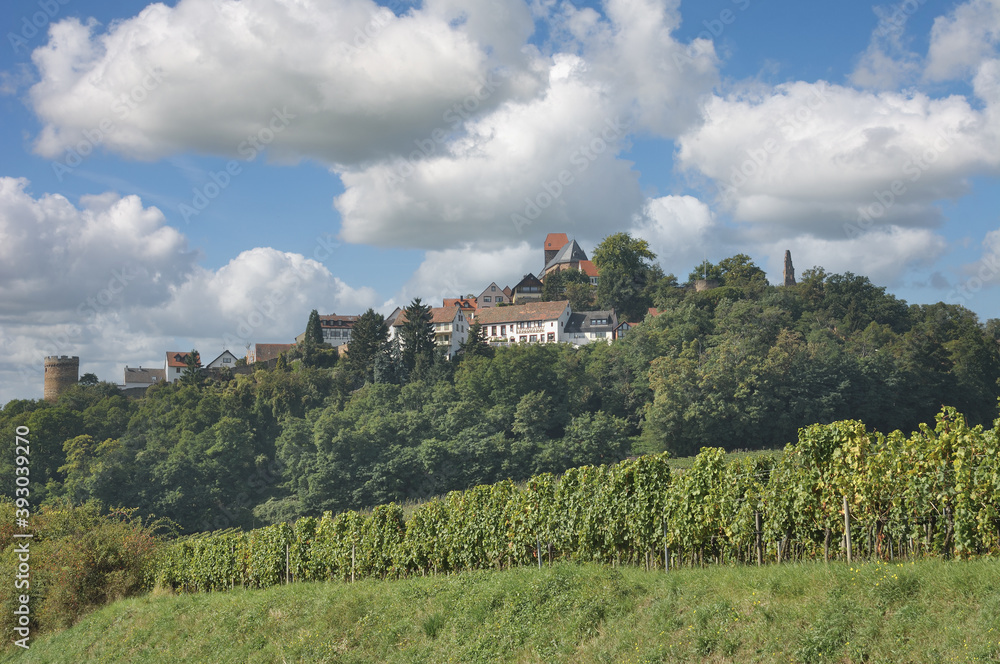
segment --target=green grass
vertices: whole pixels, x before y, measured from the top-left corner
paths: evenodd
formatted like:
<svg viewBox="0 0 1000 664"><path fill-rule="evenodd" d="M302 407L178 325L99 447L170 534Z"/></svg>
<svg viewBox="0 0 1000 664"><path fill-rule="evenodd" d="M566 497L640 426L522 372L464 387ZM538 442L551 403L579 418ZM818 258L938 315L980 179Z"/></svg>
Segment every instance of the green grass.
<svg viewBox="0 0 1000 664"><path fill-rule="evenodd" d="M915 563L858 565L810 563L763 567L720 567L649 573L639 569L565 564L539 570L534 568L388 581L295 584L264 590L185 595L156 594L117 603L86 617L70 630L39 637L27 652L10 645L0 656L0 662L463 662L884 662L889 663L1000 662L1000 561L950 562L930 560Z"/></svg>

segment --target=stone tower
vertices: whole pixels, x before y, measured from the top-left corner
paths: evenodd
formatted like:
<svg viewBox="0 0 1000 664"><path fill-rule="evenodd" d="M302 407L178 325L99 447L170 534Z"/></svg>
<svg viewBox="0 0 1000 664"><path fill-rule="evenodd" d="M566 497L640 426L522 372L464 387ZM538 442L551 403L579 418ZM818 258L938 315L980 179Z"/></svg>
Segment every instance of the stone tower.
<svg viewBox="0 0 1000 664"><path fill-rule="evenodd" d="M46 356L44 360L44 390L43 395L45 400L51 402L57 401L60 395L69 387L77 383L79 378L79 356Z"/></svg>
<svg viewBox="0 0 1000 664"><path fill-rule="evenodd" d="M785 254L783 275L784 279L784 286L792 286L796 284L795 275L790 250L786 250Z"/></svg>

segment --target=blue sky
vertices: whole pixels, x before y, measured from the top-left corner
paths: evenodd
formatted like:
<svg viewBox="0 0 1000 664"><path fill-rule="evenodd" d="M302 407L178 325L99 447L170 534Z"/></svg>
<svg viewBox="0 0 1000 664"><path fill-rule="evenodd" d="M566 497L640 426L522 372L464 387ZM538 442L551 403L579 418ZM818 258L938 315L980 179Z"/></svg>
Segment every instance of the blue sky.
<svg viewBox="0 0 1000 664"><path fill-rule="evenodd" d="M567 232L589 250L610 232L628 231L648 239L664 269L683 278L698 261L747 252L777 282L785 249L791 249L798 272L815 265L867 275L910 303L952 302L965 305L985 320L996 316L1000 210L1000 0L812 3L762 0L558 2L554 0L433 0L376 4L370 0L187 0L153 5L132 1L16 0L5 5L0 63L0 332L0 401L41 395L41 358L50 354L80 355L82 369L119 382L124 365L161 366L165 351L198 348L212 358L226 347L241 355L247 343L288 341L302 329L309 311L353 313L480 291L492 281L511 284L541 266L540 244L547 232Z"/></svg>

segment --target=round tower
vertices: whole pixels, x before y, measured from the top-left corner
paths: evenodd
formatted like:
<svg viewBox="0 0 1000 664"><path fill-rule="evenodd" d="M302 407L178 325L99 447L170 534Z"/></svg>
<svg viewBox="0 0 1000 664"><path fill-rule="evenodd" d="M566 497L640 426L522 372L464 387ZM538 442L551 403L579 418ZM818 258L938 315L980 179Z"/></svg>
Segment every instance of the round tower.
<svg viewBox="0 0 1000 664"><path fill-rule="evenodd" d="M44 391L43 396L46 401L55 402L67 388L77 383L79 378L79 356L49 356L44 358Z"/></svg>

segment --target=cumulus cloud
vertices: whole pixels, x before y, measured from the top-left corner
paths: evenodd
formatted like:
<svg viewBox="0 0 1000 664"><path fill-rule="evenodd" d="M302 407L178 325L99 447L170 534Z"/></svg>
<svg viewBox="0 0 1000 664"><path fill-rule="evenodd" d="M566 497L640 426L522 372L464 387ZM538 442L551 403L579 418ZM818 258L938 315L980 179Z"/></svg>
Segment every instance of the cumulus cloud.
<svg viewBox="0 0 1000 664"><path fill-rule="evenodd" d="M238 347L249 341L291 340L304 329L310 311L315 308L323 313L354 312L375 305L377 294L370 288L353 288L332 274L319 262L299 255L270 248L256 248L242 253L217 270L198 269L183 283L173 287L170 301L163 307L147 310L138 316L144 328L161 330L173 336L216 339L220 343Z"/></svg>
<svg viewBox="0 0 1000 664"><path fill-rule="evenodd" d="M0 309L0 401L41 395L43 357L50 355L80 355L82 372L95 372L104 380L120 381L122 366L162 362L162 356L182 339L209 354L228 348L239 354L247 342L290 341L303 330L310 311L354 313L376 305L380 299L372 288L349 286L315 259L263 247L243 252L218 270L203 269L181 233L165 224L162 213L156 207L145 207L137 196L120 197L113 193L82 197L78 207L60 195L49 194L33 197L25 179L0 178Z"/></svg>
<svg viewBox="0 0 1000 664"><path fill-rule="evenodd" d="M491 250L480 247L466 246L460 248L427 252L423 261L413 275L393 298L385 303L384 309L391 309L396 306L405 307L415 296L435 306L439 306L442 299L463 296L470 294L477 296L493 281L501 287L514 286L527 271L539 275L543 256L540 243L531 244L523 241L514 246Z"/></svg>
<svg viewBox="0 0 1000 664"><path fill-rule="evenodd" d="M635 236L646 240L653 252L657 254L658 261L666 272L671 272L683 279L698 260L691 257L700 257L710 252L714 254L716 249L721 243L716 234L720 227L708 205L695 197L671 195L647 200L642 215L637 216L630 231Z"/></svg>
<svg viewBox="0 0 1000 664"><path fill-rule="evenodd" d="M939 81L965 77L974 73L982 61L995 56L997 46L1000 42L1000 0L972 0L957 6L950 14L936 18L931 33L925 75L930 81Z"/></svg>
<svg viewBox="0 0 1000 664"><path fill-rule="evenodd" d="M41 155L57 159L103 126L97 145L127 156L149 160L188 150L231 156L248 156L255 138L277 159L316 158L332 164L352 164L394 153L440 124L444 110L481 90L488 72L503 67L513 81L522 73L524 56L511 47L511 39L522 42L534 27L522 3L501 0L479 7L456 0L440 0L399 15L368 0L244 0L222 3L205 0L182 0L173 7L153 3L132 18L102 28L70 18L52 25L49 42L31 55L41 80L30 89L31 104L44 125L35 147ZM483 22L499 18L503 36L488 40ZM290 120L279 131L267 132L277 113ZM484 107L503 101L497 94Z"/></svg>
<svg viewBox="0 0 1000 664"><path fill-rule="evenodd" d="M811 84L802 82L780 85L768 94L716 96L706 105L704 124L679 138L678 158L682 167L709 177L719 189L718 202L736 221L752 227L759 238L803 232L830 239L850 233L848 225L860 222L924 228L939 225L941 218L933 201L957 197L967 190L966 178L974 173L995 172L1000 162L1000 138L990 110L974 110L964 97L931 98L921 93L867 92L820 82Z"/></svg>
<svg viewBox="0 0 1000 664"><path fill-rule="evenodd" d="M760 245L761 253L769 256L766 271L771 275L781 275L785 250L791 250L797 274L810 267L820 266L832 273L852 272L869 277L875 284L891 286L900 284L903 277L912 270L929 267L947 251L947 243L944 238L930 230L884 226L848 239L833 239L802 235Z"/></svg>
<svg viewBox="0 0 1000 664"><path fill-rule="evenodd" d="M366 169L341 175L347 190L335 201L342 218L342 237L349 242L430 248L460 246L469 242L505 241L509 237L539 238L547 229L559 226L579 235L596 234L599 227L620 218L642 205L636 174L627 162L617 159L631 122L601 88L589 82L586 62L575 56L558 56L550 71L546 95L528 102L510 102L488 116L466 125L467 135L446 144L429 143L427 158L381 163Z"/></svg>
<svg viewBox="0 0 1000 664"><path fill-rule="evenodd" d="M435 247L482 241L514 228L514 214L533 222L525 237L538 239L542 223L577 224L582 235L610 222L622 228L643 203L629 163L616 158L634 131L672 137L698 119L698 105L718 79L718 62L709 39L682 44L672 36L680 22L677 0L606 0L603 15L565 3L546 7L517 0L431 0L397 14L368 0L240 0L223 4L202 0L181 0L175 7L152 4L135 17L103 27L70 19L53 25L49 42L32 55L41 80L30 90L31 103L44 125L35 147L45 157L62 158L90 144L131 157L150 159L190 151L251 158L266 147L269 157L284 160L311 158L327 163L347 188L335 203L343 218L343 240L381 245ZM551 54L527 43L539 15L549 22ZM572 176L572 186L558 181L563 171Z"/></svg>
<svg viewBox="0 0 1000 664"><path fill-rule="evenodd" d="M35 198L27 190L29 182L22 178L0 177L0 279L5 285L0 294L0 316L18 313L72 311L78 317L89 317L113 305L155 306L168 299L170 286L183 280L193 268L197 257L179 232L165 224L164 214L156 207L144 207L137 196L120 197L113 193L83 197L79 208L59 194L48 194Z"/></svg>

